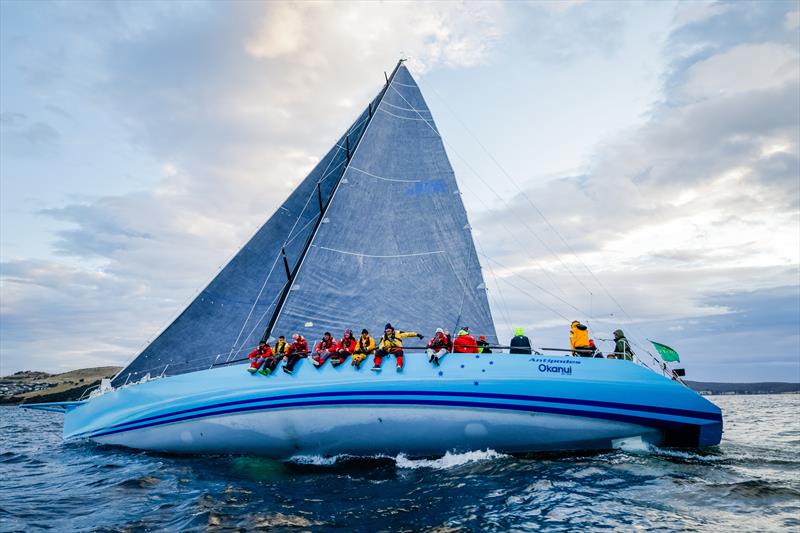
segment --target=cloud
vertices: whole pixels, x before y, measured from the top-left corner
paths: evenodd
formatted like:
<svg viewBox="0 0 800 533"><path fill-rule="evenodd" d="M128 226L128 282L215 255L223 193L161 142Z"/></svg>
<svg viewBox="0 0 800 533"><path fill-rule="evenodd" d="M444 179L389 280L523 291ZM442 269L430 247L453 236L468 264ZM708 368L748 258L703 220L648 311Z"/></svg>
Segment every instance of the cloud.
<svg viewBox="0 0 800 533"><path fill-rule="evenodd" d="M727 347L723 327L699 338L691 337L687 324L693 320L730 326L742 315L733 302L735 295L743 300L758 292L784 291L797 286L800 272L800 80L798 48L779 41L752 42L748 33L737 36L744 43L709 42L706 35L677 28L668 42L667 53L675 53L662 100L654 105L644 124L599 147L583 174L545 181L532 180L524 192L506 200L480 190L495 207L471 218L476 234L486 253L504 266L485 269L501 334L509 334L514 319L548 343L561 341L563 331L550 325L575 318L594 318L600 332L613 329L613 323L629 325L640 340L665 325L673 328L676 345L724 355L710 340L717 337ZM693 29L739 20L741 7L731 6L692 20ZM787 314L782 324L800 322L797 307L783 306ZM529 197L547 214L549 225L530 208ZM686 57L683 51L700 47L715 51ZM774 347L777 353L798 352L789 343ZM700 370L711 380L713 369L708 365ZM507 317L496 311L502 305L510 310ZM753 307L752 314L764 312L766 305ZM745 348L735 350L735 357L744 357ZM755 316L754 327L766 326ZM743 8L751 12L756 6L749 4ZM771 16L777 25L783 18Z"/></svg>
<svg viewBox="0 0 800 533"><path fill-rule="evenodd" d="M800 54L798 50L789 46L775 43L749 43L739 45L694 64L688 70L688 79L683 90L689 98L715 97L727 94L779 87L791 82L796 82L800 77Z"/></svg>
<svg viewBox="0 0 800 533"><path fill-rule="evenodd" d="M277 207L381 87L384 75L403 53L419 72L440 68L462 68L486 62L503 33L505 7L499 3L369 3L335 4L209 2L152 4L52 5L33 18L23 7L4 7L4 19L17 21L11 31L27 26L54 38L31 41L20 33L15 51L16 76L48 104L42 108L61 119L82 114L51 97L69 95L120 127L130 148L147 156L154 170L145 189L122 194L76 198L65 204L37 207L39 215L56 224L50 260L13 258L2 264L3 326L2 345L3 371L49 366L54 359L72 368L100 361L121 363L130 358L145 337L170 320ZM57 132L19 112L2 114L3 148L36 150L60 139Z"/></svg>
<svg viewBox="0 0 800 533"><path fill-rule="evenodd" d="M0 150L9 154L25 157L30 157L50 154L56 149L61 137L60 133L52 126L46 122L32 119L23 113L9 112L1 112L0 117Z"/></svg>

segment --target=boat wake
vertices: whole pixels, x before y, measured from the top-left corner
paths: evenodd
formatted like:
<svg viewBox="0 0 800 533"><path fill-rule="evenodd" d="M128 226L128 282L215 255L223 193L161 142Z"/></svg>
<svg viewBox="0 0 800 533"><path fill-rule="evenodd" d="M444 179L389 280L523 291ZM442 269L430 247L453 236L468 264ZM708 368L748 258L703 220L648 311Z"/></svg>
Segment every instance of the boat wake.
<svg viewBox="0 0 800 533"><path fill-rule="evenodd" d="M381 462L392 461L398 469L421 469L444 470L455 468L472 463L509 458L510 456L489 449L478 451L472 451L460 453L448 452L443 456L438 458L432 458L412 459L403 454L392 456L379 454L360 457L351 455L339 455L327 457L316 455L300 455L290 458L287 462L298 465L327 466L340 466L344 464L351 464L355 461L364 460Z"/></svg>

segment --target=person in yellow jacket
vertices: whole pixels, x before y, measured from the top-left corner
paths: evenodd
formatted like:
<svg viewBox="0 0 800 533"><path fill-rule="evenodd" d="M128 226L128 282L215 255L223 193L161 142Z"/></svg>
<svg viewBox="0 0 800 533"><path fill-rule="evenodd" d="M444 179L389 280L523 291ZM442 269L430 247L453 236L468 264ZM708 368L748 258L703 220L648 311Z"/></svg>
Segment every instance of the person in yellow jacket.
<svg viewBox="0 0 800 533"><path fill-rule="evenodd" d="M578 321L574 321L571 323L570 336L570 346L573 351L572 356L579 356L592 357L593 351L590 345L589 338L588 327Z"/></svg>
<svg viewBox="0 0 800 533"><path fill-rule="evenodd" d="M281 335L278 339L274 347L274 352L277 357L283 357L287 355L288 347L289 346L285 339L285 336Z"/></svg>
<svg viewBox="0 0 800 533"><path fill-rule="evenodd" d="M362 329L361 335L357 342L356 346L351 359L351 365L356 367L358 369L363 361L371 354L375 352L375 341L369 334L368 329Z"/></svg>
<svg viewBox="0 0 800 533"><path fill-rule="evenodd" d="M391 324L387 323L384 330L384 334L380 339L378 343L378 348L375 354L374 361L374 365L371 370L378 372L381 370L381 363L383 358L389 355L395 355L397 362L397 372L402 371L403 365L403 350L402 339L416 336L422 340L423 335L413 332L397 332Z"/></svg>

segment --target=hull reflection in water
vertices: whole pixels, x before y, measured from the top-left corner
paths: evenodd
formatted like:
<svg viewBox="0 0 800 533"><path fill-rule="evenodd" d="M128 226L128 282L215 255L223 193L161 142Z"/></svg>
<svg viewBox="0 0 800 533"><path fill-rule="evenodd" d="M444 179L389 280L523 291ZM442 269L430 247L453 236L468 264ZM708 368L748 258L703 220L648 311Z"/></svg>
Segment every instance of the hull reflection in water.
<svg viewBox="0 0 800 533"><path fill-rule="evenodd" d="M307 361L300 362L294 375L252 376L239 365L158 379L124 387L67 408L64 435L67 440L88 439L101 443L162 452L207 454L228 453L258 455L280 459L298 455L379 454L440 455L446 452L488 449L510 453L550 450L600 449L638 441L667 446L696 447L719 444L722 427L720 409L688 388L628 361L496 354L451 355L436 369L421 356L406 357L406 367L401 374L388 365L380 375L348 366L315 368Z"/></svg>

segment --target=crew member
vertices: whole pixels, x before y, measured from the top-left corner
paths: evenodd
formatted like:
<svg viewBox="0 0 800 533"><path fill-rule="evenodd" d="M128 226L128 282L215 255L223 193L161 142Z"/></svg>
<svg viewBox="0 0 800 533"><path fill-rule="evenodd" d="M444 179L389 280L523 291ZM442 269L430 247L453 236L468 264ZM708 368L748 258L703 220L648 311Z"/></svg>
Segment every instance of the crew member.
<svg viewBox="0 0 800 533"><path fill-rule="evenodd" d="M382 358L393 354L396 358L397 363L396 367L398 372L403 370L403 350L402 339L416 336L422 340L422 335L415 332L407 332L397 331L390 323L386 323L384 330L384 335L380 338L374 360L374 365L371 370L378 372L381 370Z"/></svg>
<svg viewBox="0 0 800 533"><path fill-rule="evenodd" d="M353 354L357 344L356 340L353 336L352 330L348 328L345 330L341 341L335 346L333 355L331 357L331 363L334 367L343 363L349 356Z"/></svg>
<svg viewBox="0 0 800 533"><path fill-rule="evenodd" d="M375 343L373 338L369 334L368 329L362 329L361 335L357 342L356 348L353 352L351 365L359 369L362 362L375 351Z"/></svg>
<svg viewBox="0 0 800 533"><path fill-rule="evenodd" d="M247 370L252 374L256 373L264 363L267 358L272 356L272 349L263 339L256 348L247 355L251 362L249 367Z"/></svg>
<svg viewBox="0 0 800 533"><path fill-rule="evenodd" d="M510 340L509 345L510 347L509 354L532 354L531 343L530 339L524 334L524 329L518 326L515 330L515 336Z"/></svg>
<svg viewBox="0 0 800 533"><path fill-rule="evenodd" d="M429 357L429 362L434 364L435 366L439 366L441 358L445 356L452 349L451 344L443 329L441 328L437 328L434 336L429 341L426 347L426 352Z"/></svg>
<svg viewBox="0 0 800 533"><path fill-rule="evenodd" d="M337 342L332 336L330 332L325 332L322 339L317 344L315 348L315 354L312 359L314 366L318 368L322 366L327 360L334 353Z"/></svg>
<svg viewBox="0 0 800 533"><path fill-rule="evenodd" d="M570 334L570 346L573 351L572 356L593 357L593 351L590 346L589 341L588 327L578 321L574 321L571 323Z"/></svg>
<svg viewBox="0 0 800 533"><path fill-rule="evenodd" d="M296 333L292 335L293 342L288 348L284 359L286 363L283 367L284 372L291 375L296 364L300 359L308 356L308 345L306 340L300 334Z"/></svg>

